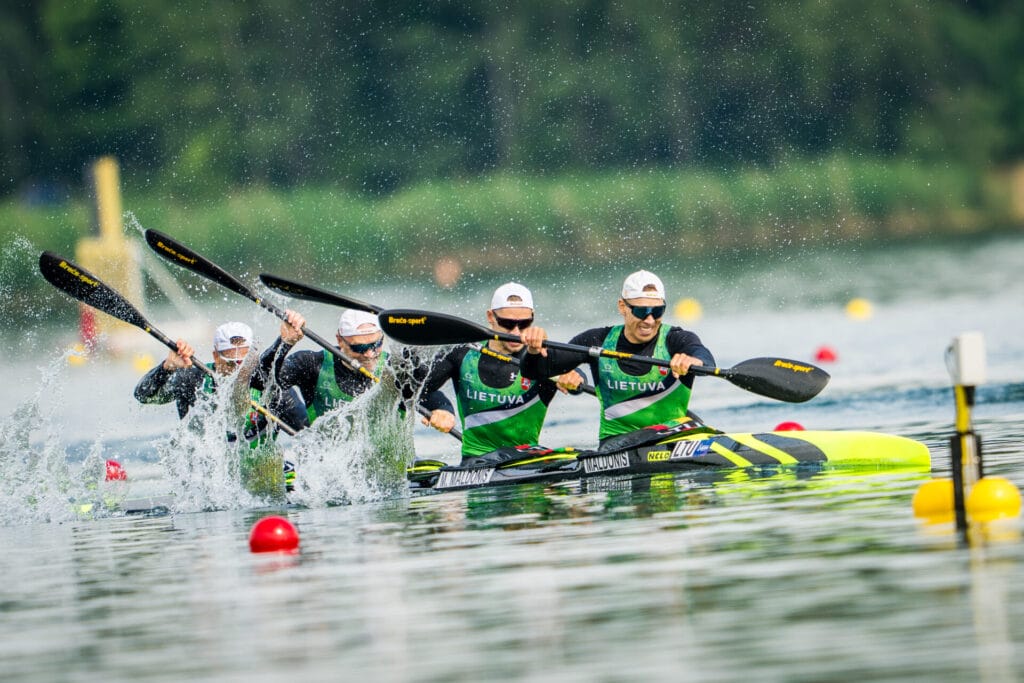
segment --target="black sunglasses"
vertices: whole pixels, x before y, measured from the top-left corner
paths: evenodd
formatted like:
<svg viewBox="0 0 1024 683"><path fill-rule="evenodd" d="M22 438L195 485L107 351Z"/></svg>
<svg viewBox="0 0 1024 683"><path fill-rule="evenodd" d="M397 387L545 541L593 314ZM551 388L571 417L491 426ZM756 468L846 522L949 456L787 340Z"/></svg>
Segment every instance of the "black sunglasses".
<svg viewBox="0 0 1024 683"><path fill-rule="evenodd" d="M348 345L352 351L357 354L364 354L371 350L379 350L383 344L383 336L376 341L372 342L358 344L350 343Z"/></svg>
<svg viewBox="0 0 1024 683"><path fill-rule="evenodd" d="M666 309L666 305L654 306L639 306L629 305L627 302L627 305L634 316L641 320L646 319L649 315L653 316L655 320L662 318Z"/></svg>
<svg viewBox="0 0 1024 683"><path fill-rule="evenodd" d="M502 328L506 330L511 331L517 327L521 330L524 330L530 327L534 321L534 317L520 319L510 318L504 318L494 314L495 322Z"/></svg>

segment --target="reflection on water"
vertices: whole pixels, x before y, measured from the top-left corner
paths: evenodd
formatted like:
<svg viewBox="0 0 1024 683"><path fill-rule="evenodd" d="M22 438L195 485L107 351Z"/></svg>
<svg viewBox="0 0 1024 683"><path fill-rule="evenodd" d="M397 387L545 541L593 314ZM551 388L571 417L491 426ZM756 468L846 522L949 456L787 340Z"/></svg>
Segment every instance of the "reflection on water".
<svg viewBox="0 0 1024 683"><path fill-rule="evenodd" d="M989 527L972 549L959 546L951 524L927 528L911 517L910 497L928 473L885 470L842 471L797 467L631 476L472 490L343 507L223 512L0 528L2 547L20 549L0 555L4 613L0 637L8 651L37 653L5 663L12 680L62 679L74 670L114 679L167 681L231 675L272 681L286 675L332 681L340 671L372 680L575 679L733 680L754 676L769 680L1011 680L1021 662L1012 645L1024 638L1020 520ZM286 514L298 527L303 542L298 556L254 556L247 552L248 529L264 514ZM980 422L991 468L1019 481L1024 477L1016 418Z"/></svg>
<svg viewBox="0 0 1024 683"><path fill-rule="evenodd" d="M7 668L13 680L61 678L74 671L132 680L177 680L234 675L274 680L286 675L333 681L339 670L371 680L563 679L733 680L753 676L768 680L868 680L922 677L931 680L1011 680L1021 661L1012 648L1024 635L1020 531L971 549L958 547L951 527L923 528L910 514L910 496L927 473L882 471L850 472L795 470L610 478L448 493L368 505L213 513L0 529L3 546L23 549L0 557L6 578L0 635L9 651L34 649ZM299 556L252 556L246 549L248 528L264 514L287 514L301 531L302 550Z"/></svg>

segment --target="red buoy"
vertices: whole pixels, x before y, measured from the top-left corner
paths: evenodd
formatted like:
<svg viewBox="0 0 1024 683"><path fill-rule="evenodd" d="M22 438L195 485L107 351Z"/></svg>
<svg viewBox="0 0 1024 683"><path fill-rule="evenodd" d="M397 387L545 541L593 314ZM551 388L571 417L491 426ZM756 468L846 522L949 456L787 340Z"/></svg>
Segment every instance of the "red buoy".
<svg viewBox="0 0 1024 683"><path fill-rule="evenodd" d="M836 362L838 358L837 352L831 346L823 345L818 348L815 355L815 359L820 362Z"/></svg>
<svg viewBox="0 0 1024 683"><path fill-rule="evenodd" d="M106 468L105 481L126 481L128 477L126 472L122 466L118 461L109 458L106 462Z"/></svg>
<svg viewBox="0 0 1024 683"><path fill-rule="evenodd" d="M805 429L800 423L793 421L784 421L775 426L774 431L804 431Z"/></svg>
<svg viewBox="0 0 1024 683"><path fill-rule="evenodd" d="M285 518L277 516L269 516L261 519L253 525L250 535L250 548L253 553L272 552L292 552L298 549L299 543L299 535L294 525Z"/></svg>

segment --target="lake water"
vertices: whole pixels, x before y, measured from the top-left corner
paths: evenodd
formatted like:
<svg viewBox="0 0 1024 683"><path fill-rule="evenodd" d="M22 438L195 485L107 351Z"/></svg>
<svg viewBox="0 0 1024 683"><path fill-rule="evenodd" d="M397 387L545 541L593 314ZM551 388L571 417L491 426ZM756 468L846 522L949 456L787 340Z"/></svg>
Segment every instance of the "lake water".
<svg viewBox="0 0 1024 683"><path fill-rule="evenodd" d="M0 400L0 576L0 678L6 681L361 680L766 680L770 681L877 680L1017 681L1024 670L1024 555L1019 518L976 528L964 544L949 524L925 525L911 515L911 496L932 473L749 471L611 478L410 497L356 478L353 470L323 470L322 485L298 506L267 508L219 479L216 439L169 447L168 434L178 423L173 407L137 406L130 393L140 374L128 359L69 366L63 356L75 330L70 325L27 330L3 362L7 388ZM974 425L984 441L986 469L1024 487L1024 238L1004 238L929 246L896 246L856 252L793 253L721 268L658 264L672 299L691 296L702 302L705 316L693 325L724 367L761 354L809 359L825 343L838 353L829 387L808 404L783 404L751 395L717 378L699 378L692 406L707 422L727 431L764 431L787 419L814 429L878 430L922 440L933 451L933 474L947 475L954 409L944 352L953 336L975 329L985 334L989 381L979 389ZM613 272L517 278L534 289L540 319L556 340L614 319L615 290L634 263ZM82 516L68 500L86 491L87 472L108 457L118 459L130 474L127 489L107 492L134 498L178 492L185 460L199 470L195 492L160 516ZM497 280L469 280L455 293L415 283L317 284L383 305L420 306L480 319ZM592 397L557 397L543 435L545 444L591 446L596 442L596 406ZM255 556L248 551L249 529L271 512L287 516L301 531L300 554ZM238 297L207 304L211 320L232 317L251 322L265 341L275 335L275 322ZM419 457L458 458L451 438L416 426L414 436ZM331 330L338 311L302 304L313 330ZM843 306L855 296L874 302L869 320L851 320ZM160 346L139 331L140 352L162 357ZM284 442L303 454L302 438Z"/></svg>

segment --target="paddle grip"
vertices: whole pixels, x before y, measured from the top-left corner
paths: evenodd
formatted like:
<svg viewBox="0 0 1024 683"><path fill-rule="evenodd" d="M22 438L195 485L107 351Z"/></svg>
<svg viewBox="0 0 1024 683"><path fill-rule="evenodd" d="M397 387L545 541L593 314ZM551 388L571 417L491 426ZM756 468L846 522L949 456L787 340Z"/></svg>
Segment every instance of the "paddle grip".
<svg viewBox="0 0 1024 683"><path fill-rule="evenodd" d="M424 406L417 404L416 409L419 414L429 420L432 412ZM454 426L448 433L459 441L463 440L461 431Z"/></svg>

